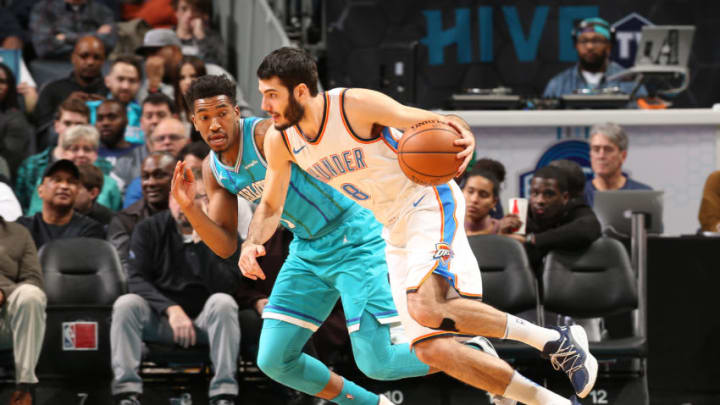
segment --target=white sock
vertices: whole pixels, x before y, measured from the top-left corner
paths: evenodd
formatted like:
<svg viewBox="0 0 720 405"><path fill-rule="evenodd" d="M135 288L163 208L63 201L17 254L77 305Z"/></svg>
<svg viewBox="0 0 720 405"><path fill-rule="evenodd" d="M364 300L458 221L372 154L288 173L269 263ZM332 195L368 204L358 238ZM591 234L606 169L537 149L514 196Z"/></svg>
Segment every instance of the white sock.
<svg viewBox="0 0 720 405"><path fill-rule="evenodd" d="M523 376L515 370L503 396L528 405L570 405L570 401L537 384Z"/></svg>
<svg viewBox="0 0 720 405"><path fill-rule="evenodd" d="M544 328L507 313L507 318L506 329L504 339L508 339L522 342L542 351L547 342L558 340L561 337L558 331L551 329Z"/></svg>

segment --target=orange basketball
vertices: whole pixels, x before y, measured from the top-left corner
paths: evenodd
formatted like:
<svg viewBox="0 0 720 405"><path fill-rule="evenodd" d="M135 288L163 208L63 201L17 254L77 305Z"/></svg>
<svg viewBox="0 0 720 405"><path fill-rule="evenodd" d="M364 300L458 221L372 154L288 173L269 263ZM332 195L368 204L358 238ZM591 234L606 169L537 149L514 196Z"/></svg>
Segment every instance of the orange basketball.
<svg viewBox="0 0 720 405"><path fill-rule="evenodd" d="M408 178L414 182L423 185L435 185L444 184L454 177L463 160L457 159L456 154L465 148L454 145L453 141L462 137L452 126L435 120L419 122L404 132L398 144L398 159L401 169Z"/></svg>

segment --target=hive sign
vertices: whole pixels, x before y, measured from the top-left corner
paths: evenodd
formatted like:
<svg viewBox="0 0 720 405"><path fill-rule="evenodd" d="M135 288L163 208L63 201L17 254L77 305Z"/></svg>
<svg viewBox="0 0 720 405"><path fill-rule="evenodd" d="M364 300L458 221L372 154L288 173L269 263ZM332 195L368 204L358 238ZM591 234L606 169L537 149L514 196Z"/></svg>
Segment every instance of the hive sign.
<svg viewBox="0 0 720 405"><path fill-rule="evenodd" d="M494 27L493 6L482 6L475 8L454 8L454 26L443 28L443 15L441 10L422 10L425 19L427 35L419 41L428 48L429 65L444 65L444 49L449 46L456 46L457 63L463 64L474 62L491 62L495 59L493 43ZM535 6L529 28L527 23L521 23L517 6L504 6L500 9L511 39L518 62L532 62L536 59L540 42L550 10L550 6ZM561 6L557 8L558 62L573 62L577 60L577 54L570 34L576 22L582 19L599 16L598 6ZM617 38L619 42L617 58L619 62L626 61L631 65L641 27L651 22L636 13L632 13L613 25L618 32ZM471 33L471 20L474 16L477 20L478 33ZM478 42L477 56L473 57L473 35L477 35Z"/></svg>

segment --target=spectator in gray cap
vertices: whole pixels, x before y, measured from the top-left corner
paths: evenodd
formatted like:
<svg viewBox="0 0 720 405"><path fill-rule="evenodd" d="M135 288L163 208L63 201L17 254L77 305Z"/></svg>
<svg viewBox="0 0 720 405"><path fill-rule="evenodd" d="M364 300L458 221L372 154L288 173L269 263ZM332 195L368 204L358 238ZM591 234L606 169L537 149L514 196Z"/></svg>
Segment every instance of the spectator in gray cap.
<svg viewBox="0 0 720 405"><path fill-rule="evenodd" d="M162 28L149 30L145 35L143 45L137 49L136 53L146 57L145 68L145 80L138 93L138 98L144 100L147 95L152 93L161 92L174 100L174 89L171 83L174 83L178 68L183 56L181 42L174 31ZM211 63L206 63L206 74L211 75L225 75L235 82L234 76L221 67ZM243 116L249 116L253 114L244 98L241 90L238 86L237 91L238 104Z"/></svg>
<svg viewBox="0 0 720 405"><path fill-rule="evenodd" d="M627 157L628 137L623 128L613 122L592 126L590 130L590 156L592 169L594 173L594 179L585 183L585 199L589 206L593 206L595 191L618 190L650 190L651 187L630 178L622 172L622 166Z"/></svg>

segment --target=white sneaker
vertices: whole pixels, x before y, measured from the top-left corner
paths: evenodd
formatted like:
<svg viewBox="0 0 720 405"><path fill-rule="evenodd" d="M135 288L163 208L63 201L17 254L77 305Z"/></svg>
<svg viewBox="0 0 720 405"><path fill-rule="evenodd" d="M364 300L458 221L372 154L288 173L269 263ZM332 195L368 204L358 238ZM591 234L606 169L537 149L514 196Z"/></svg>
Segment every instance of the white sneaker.
<svg viewBox="0 0 720 405"><path fill-rule="evenodd" d="M482 351L495 357L499 357L491 342L486 338L482 336L476 336L464 342L464 344L472 346ZM518 403L515 400L498 395L488 393L489 398L491 403L495 405L515 405Z"/></svg>

